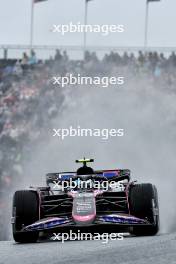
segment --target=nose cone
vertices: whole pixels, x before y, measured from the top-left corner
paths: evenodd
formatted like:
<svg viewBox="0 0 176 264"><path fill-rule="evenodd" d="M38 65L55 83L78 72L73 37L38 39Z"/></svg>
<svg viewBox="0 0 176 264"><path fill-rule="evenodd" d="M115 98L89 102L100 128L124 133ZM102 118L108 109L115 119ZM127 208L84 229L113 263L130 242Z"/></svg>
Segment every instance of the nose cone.
<svg viewBox="0 0 176 264"><path fill-rule="evenodd" d="M93 193L80 193L76 195L73 201L73 205L72 214L73 219L76 224L85 225L90 224L95 220L96 214L95 198Z"/></svg>

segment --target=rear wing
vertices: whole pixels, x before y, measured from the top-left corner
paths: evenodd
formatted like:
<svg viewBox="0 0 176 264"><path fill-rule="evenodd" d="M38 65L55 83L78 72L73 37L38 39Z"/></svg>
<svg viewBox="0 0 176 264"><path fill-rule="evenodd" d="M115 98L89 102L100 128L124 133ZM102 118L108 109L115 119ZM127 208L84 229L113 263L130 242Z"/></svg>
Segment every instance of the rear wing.
<svg viewBox="0 0 176 264"><path fill-rule="evenodd" d="M99 175L100 174L104 176L108 179L115 179L120 180L127 179L129 182L131 178L131 171L128 169L115 169L113 170L109 170L95 171L95 173Z"/></svg>
<svg viewBox="0 0 176 264"><path fill-rule="evenodd" d="M97 175L106 177L108 180L113 179L111 180L116 180L118 181L126 179L129 181L130 181L130 175L131 173L129 169L116 169L112 170L96 170L95 173ZM55 181L64 180L66 181L75 176L76 176L76 172L60 172L58 173L50 173L46 174L46 178L47 186L49 183L53 183Z"/></svg>

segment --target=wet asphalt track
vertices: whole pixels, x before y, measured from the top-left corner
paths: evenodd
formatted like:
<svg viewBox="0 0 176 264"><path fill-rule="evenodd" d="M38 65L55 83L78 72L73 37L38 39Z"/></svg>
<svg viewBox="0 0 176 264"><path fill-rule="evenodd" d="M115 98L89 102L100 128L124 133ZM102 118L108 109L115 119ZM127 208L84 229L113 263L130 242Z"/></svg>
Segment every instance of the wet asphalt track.
<svg viewBox="0 0 176 264"><path fill-rule="evenodd" d="M60 242L46 241L48 242L41 242L34 244L16 244L11 241L0 242L0 264L24 264L41 264L60 264L58 263L67 264L69 263L74 264L85 264L90 263L94 264L104 263L113 264L117 263L126 264L161 264L165 263L170 264L176 264L176 233L172 234L168 234L158 235L154 237L131 237L129 236L125 237L123 241L111 241L107 244L103 244L102 241L68 241L63 244Z"/></svg>

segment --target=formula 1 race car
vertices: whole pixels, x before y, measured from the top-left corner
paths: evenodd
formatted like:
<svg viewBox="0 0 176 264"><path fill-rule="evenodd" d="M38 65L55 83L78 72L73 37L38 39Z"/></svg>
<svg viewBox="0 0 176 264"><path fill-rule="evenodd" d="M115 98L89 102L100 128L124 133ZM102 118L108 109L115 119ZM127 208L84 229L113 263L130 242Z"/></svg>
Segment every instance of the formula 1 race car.
<svg viewBox="0 0 176 264"><path fill-rule="evenodd" d="M137 236L150 235L156 235L159 229L159 213L157 191L156 187L150 183L137 184L136 182L130 180L130 171L126 169L100 170L95 171L90 167L86 166L88 162L93 162L94 159L83 159L75 161L84 164L75 172L70 172L50 173L46 175L47 186L34 188L32 187L28 190L24 190L16 191L13 198L12 223L14 240L21 243L36 242L41 234L51 234L56 231L72 230L76 228L90 230L94 228L104 231L106 227L109 230L129 232L129 233Z"/></svg>

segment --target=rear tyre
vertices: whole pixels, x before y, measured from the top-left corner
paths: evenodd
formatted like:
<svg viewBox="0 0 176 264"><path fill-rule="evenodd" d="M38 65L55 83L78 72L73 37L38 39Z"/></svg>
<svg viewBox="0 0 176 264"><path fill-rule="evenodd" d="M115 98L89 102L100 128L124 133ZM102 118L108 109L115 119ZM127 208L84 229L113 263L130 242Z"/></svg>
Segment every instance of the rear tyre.
<svg viewBox="0 0 176 264"><path fill-rule="evenodd" d="M144 219L148 220L152 225L150 226L136 226L130 229L130 233L139 236L149 236L156 235L159 230L159 212L158 199L157 190L155 186L149 183L145 183L147 184L138 184L131 186L131 188L129 194L130 211L131 215Z"/></svg>
<svg viewBox="0 0 176 264"><path fill-rule="evenodd" d="M28 190L23 190L21 191L16 191L13 198L13 210L12 214L13 220L12 229L13 233L13 237L16 242L23 243L29 243L36 242L38 239L39 234L40 233L31 231L25 232L21 231L23 227L31 224L38 220L39 220L39 199L38 195L36 191Z"/></svg>

